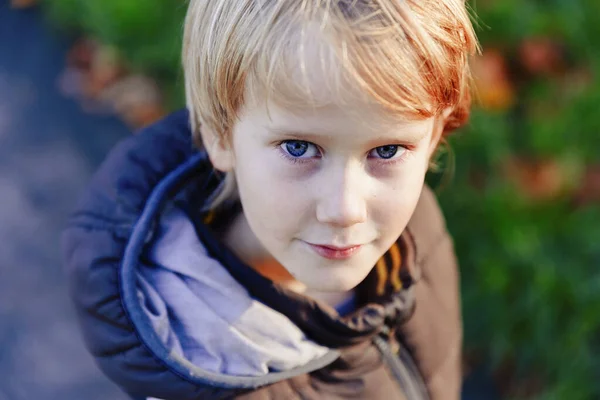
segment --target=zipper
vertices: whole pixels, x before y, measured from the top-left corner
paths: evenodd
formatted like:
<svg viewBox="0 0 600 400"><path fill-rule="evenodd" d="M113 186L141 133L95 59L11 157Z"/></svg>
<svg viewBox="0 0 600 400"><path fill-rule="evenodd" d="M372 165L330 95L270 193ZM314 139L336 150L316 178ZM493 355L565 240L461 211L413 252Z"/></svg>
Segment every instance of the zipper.
<svg viewBox="0 0 600 400"><path fill-rule="evenodd" d="M405 346L399 342L399 353L395 355L387 341L381 336L374 336L373 342L380 352L402 390L407 400L431 400L422 378L421 374ZM389 328L382 333L382 336L389 332Z"/></svg>

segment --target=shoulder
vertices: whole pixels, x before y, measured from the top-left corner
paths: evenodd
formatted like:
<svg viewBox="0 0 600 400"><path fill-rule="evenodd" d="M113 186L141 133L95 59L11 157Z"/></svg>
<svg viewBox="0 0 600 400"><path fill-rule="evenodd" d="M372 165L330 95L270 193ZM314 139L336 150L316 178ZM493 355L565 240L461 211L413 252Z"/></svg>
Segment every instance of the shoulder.
<svg viewBox="0 0 600 400"><path fill-rule="evenodd" d="M197 385L166 365L140 338L137 326L133 324L123 296L123 269L126 250L136 225L140 220L150 196L167 175L196 153L192 144L187 112L183 111L173 114L124 140L112 150L91 180L62 234L62 256L71 299L76 311L81 332L88 348L105 374L124 389L133 394L154 390L157 394L170 390L178 398L189 398L216 393L217 389ZM154 228L149 226L148 233Z"/></svg>
<svg viewBox="0 0 600 400"><path fill-rule="evenodd" d="M109 154L92 179L89 188L103 191L118 196L120 202L128 202L133 208L138 208L145 199L144 197L156 182L191 155L193 149L187 111L183 110L171 114L158 122L143 129L118 144Z"/></svg>
<svg viewBox="0 0 600 400"><path fill-rule="evenodd" d="M462 339L462 331L458 267L451 237L446 229L446 225L441 209L435 196L431 189L425 186L417 207L407 228L407 233L413 244L413 248L416 254L414 268L411 274L416 282L413 289L415 294L416 308L412 318L401 327L402 335L413 354L416 362L423 375L432 399L459 399L461 376L460 367Z"/></svg>
<svg viewBox="0 0 600 400"><path fill-rule="evenodd" d="M412 277L418 280L422 272L423 265L427 263L428 258L447 240L450 238L446 227L446 222L436 196L428 186L424 185L421 195L416 208L407 226L406 230L412 241L415 252L415 262L417 269L415 272L418 276Z"/></svg>
<svg viewBox="0 0 600 400"><path fill-rule="evenodd" d="M182 110L171 114L159 121L141 130L118 143L109 153L93 176L79 199L75 214L80 214L91 210L103 217L110 219L129 219L137 216L152 189L160 179L190 157L194 150L192 143L187 110Z"/></svg>

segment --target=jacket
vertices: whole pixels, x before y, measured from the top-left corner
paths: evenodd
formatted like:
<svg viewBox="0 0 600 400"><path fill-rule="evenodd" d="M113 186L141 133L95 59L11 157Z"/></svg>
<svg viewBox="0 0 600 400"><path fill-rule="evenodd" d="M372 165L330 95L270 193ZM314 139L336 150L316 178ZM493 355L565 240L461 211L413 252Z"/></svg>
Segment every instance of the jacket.
<svg viewBox="0 0 600 400"><path fill-rule="evenodd" d="M62 236L63 251L70 292L86 344L102 371L134 399L154 398L183 400L232 398L245 399L414 399L455 400L460 398L462 334L457 266L450 237L432 191L425 186L416 209L404 233L356 290L360 307L348 315L342 315L330 307L282 287L243 264L213 235L201 206L218 183L206 154L193 147L187 111L179 111L118 144L110 153L86 189Z"/></svg>

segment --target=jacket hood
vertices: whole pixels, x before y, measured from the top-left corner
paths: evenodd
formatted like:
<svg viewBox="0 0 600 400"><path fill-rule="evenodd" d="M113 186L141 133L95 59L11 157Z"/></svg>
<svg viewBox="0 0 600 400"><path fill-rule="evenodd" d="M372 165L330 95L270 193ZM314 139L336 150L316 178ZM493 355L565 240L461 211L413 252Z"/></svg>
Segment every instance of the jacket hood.
<svg viewBox="0 0 600 400"><path fill-rule="evenodd" d="M193 224L184 212L173 206L161 215L155 239L145 257L147 261L137 265L137 294L143 310L160 340L175 357L184 359L196 366L202 366L202 371L228 376L264 376L275 371L289 371L306 365L327 354L328 349L307 339L303 332L285 316L251 297L246 289L230 275L226 268L210 256L197 235Z"/></svg>

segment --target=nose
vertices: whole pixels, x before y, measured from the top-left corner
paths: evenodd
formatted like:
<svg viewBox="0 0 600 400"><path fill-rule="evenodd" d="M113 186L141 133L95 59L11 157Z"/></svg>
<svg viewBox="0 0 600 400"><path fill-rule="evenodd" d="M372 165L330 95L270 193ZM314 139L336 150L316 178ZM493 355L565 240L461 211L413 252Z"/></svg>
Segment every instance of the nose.
<svg viewBox="0 0 600 400"><path fill-rule="evenodd" d="M316 209L317 221L337 227L348 227L366 221L367 215L366 191L364 178L361 174L360 167L353 168L344 168L337 172L333 172L329 174L322 184Z"/></svg>

